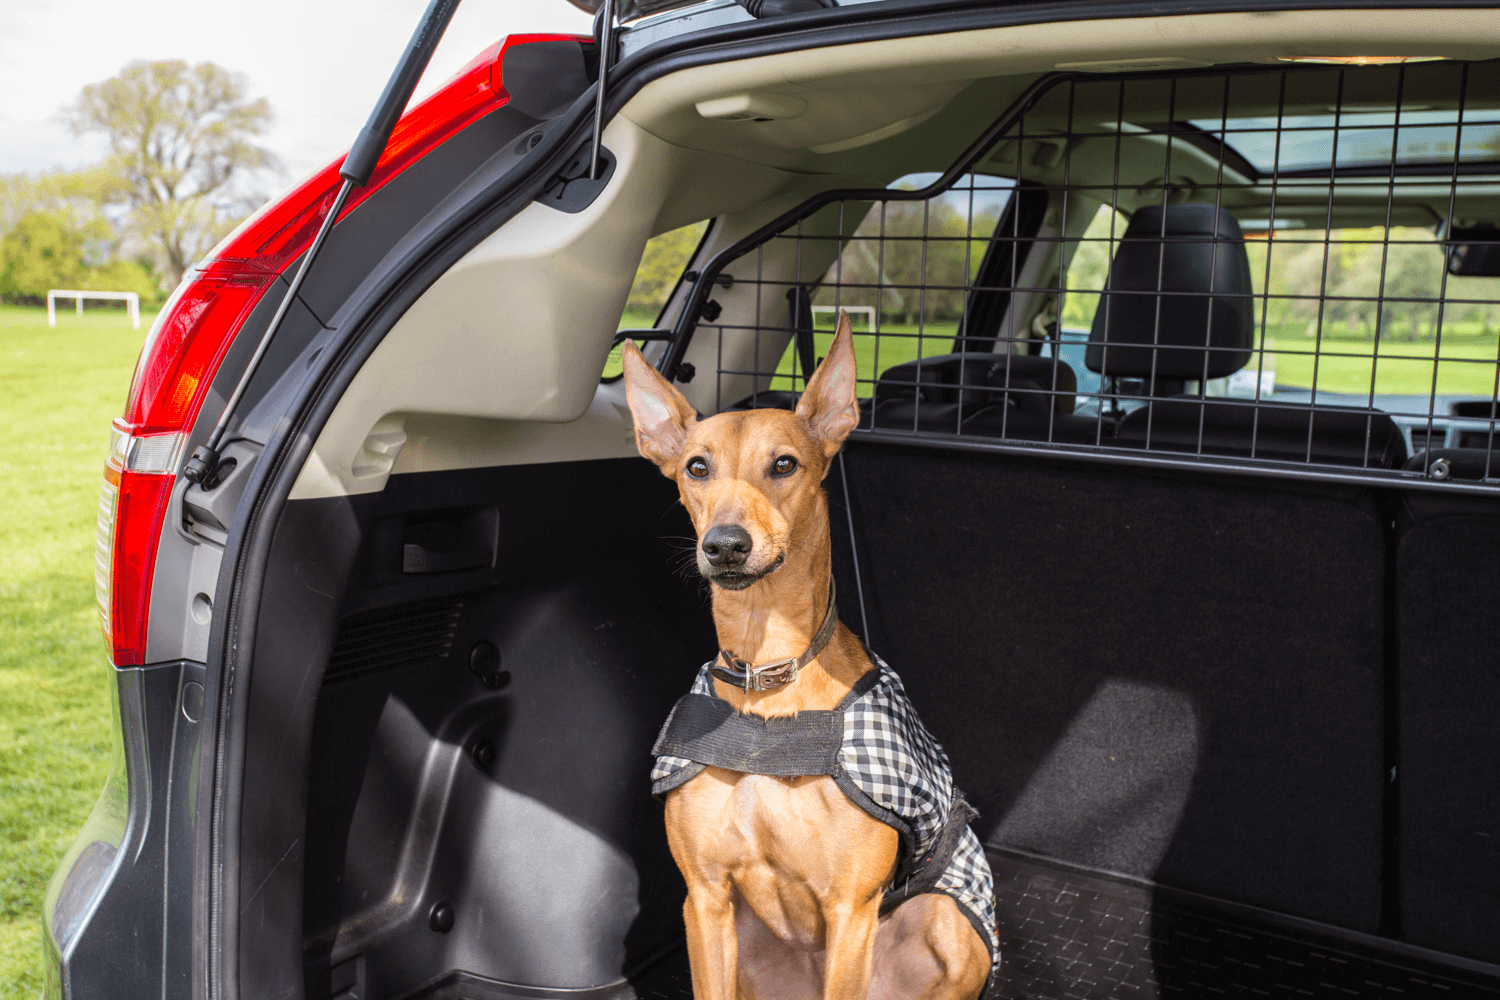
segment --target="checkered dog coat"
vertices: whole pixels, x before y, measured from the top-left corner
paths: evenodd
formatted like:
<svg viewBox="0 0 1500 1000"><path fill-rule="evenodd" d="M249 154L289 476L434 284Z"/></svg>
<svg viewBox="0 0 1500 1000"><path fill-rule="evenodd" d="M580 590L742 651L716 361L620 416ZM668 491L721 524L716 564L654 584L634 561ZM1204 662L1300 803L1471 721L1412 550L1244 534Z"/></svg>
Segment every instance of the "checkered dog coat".
<svg viewBox="0 0 1500 1000"><path fill-rule="evenodd" d="M781 776L830 775L853 802L900 833L901 847L895 878L882 903L882 914L921 892L938 892L952 897L988 945L993 963L997 950L993 877L978 839L967 823L974 813L953 787L948 756L923 726L897 674L878 657L871 656L877 668L865 674L836 709L768 719L736 712L714 693L709 661L699 672L689 693L674 706L654 746L653 795L661 798L712 765L740 772Z"/></svg>

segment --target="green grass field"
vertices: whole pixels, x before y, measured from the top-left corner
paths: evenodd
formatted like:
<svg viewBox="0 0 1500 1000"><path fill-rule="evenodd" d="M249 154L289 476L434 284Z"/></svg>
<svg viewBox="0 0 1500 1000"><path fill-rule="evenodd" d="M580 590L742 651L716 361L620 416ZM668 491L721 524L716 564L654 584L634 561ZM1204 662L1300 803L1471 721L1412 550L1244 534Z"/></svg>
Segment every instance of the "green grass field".
<svg viewBox="0 0 1500 1000"><path fill-rule="evenodd" d="M1285 388L1312 388L1316 361L1316 380L1319 391L1357 394L1369 392L1373 375L1376 393L1425 395L1432 389L1436 340L1382 339L1377 352L1373 341L1335 324L1328 324L1321 339L1306 336L1304 324L1267 329L1267 367L1276 370L1276 385ZM1474 323L1447 323L1437 363L1437 393L1489 397L1494 390L1500 358L1500 337ZM882 324L878 362L872 339L855 330L859 381L867 387L879 371L925 356L949 352L958 326L954 321L926 323L919 341L917 325ZM770 388L791 389L793 368L791 350L781 360ZM818 357L823 356L832 337L831 330L821 330L814 336ZM1254 355L1245 367L1253 371L1262 362Z"/></svg>
<svg viewBox="0 0 1500 1000"><path fill-rule="evenodd" d="M1432 388L1436 339L1414 340L1382 339L1377 353L1373 341L1334 324L1326 328L1320 342L1316 336L1307 336L1304 325L1267 330L1267 345L1273 349L1277 386L1312 388L1315 360L1319 391L1368 393L1373 375L1376 393L1427 394ZM1500 347L1496 334L1483 331L1477 323L1447 323L1437 362L1437 392L1441 394L1490 396L1494 390ZM1248 367L1253 369L1257 363L1253 357Z"/></svg>
<svg viewBox="0 0 1500 1000"><path fill-rule="evenodd" d="M1312 388L1315 359L1317 388L1322 392L1368 393L1373 373L1377 393L1425 394L1431 389L1436 343L1432 339L1413 341L1383 339L1376 354L1374 342L1330 323L1321 340L1306 336L1303 325L1267 330L1268 367L1275 369L1279 387ZM1437 391L1441 394L1490 396L1494 389L1500 346L1496 333L1486 333L1476 324L1450 324L1444 337L1437 366ZM871 339L855 332L859 379L864 386L881 370L925 356L949 352L957 327L955 322L926 323L919 342L915 325L882 324L878 362ZM782 359L771 387L775 389L791 388L792 359L790 350ZM821 331L814 337L819 357L825 354L832 332ZM1253 371L1260 362L1253 355L1246 368Z"/></svg>
<svg viewBox="0 0 1500 1000"><path fill-rule="evenodd" d="M60 308L57 328L48 329L44 309L0 306L0 424L7 429L0 441L0 783L0 1000L36 996L41 990L41 899L52 869L97 799L108 770L111 719L110 679L93 590L94 530L110 421L121 413L133 366L152 316L142 315L142 331L133 330L123 312L90 308L81 319Z"/></svg>

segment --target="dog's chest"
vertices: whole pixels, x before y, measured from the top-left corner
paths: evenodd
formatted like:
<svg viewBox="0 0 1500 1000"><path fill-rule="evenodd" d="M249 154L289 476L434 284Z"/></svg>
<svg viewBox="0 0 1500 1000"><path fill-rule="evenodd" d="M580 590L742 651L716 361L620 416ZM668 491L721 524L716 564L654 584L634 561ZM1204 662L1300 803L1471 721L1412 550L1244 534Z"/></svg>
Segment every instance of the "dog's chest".
<svg viewBox="0 0 1500 1000"><path fill-rule="evenodd" d="M695 818L695 852L733 872L769 865L790 875L807 876L809 867L821 867L838 856L848 834L874 821L846 797L831 778L825 776L783 777L739 773L711 767L673 794L668 800L681 800L682 812Z"/></svg>
<svg viewBox="0 0 1500 1000"><path fill-rule="evenodd" d="M895 832L854 805L829 776L788 778L741 774L711 767L667 796L668 831L680 863L711 881L726 880L783 940L816 939L823 905L856 891L873 891L888 881L896 863L898 844Z"/></svg>
<svg viewBox="0 0 1500 1000"><path fill-rule="evenodd" d="M890 829L852 803L831 778L822 776L787 778L731 772L711 767L668 797L668 821L683 820L684 841L698 864L717 869L735 881L769 871L802 880L825 879L828 868L847 862L852 838L863 838ZM877 834L880 840L891 840L891 866L895 859L895 838Z"/></svg>

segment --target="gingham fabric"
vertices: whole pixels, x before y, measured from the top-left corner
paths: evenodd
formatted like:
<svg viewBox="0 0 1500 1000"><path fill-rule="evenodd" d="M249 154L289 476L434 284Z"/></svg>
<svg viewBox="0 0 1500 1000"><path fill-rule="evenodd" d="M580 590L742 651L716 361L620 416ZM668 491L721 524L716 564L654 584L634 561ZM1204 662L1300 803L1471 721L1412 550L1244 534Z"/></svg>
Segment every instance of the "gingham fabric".
<svg viewBox="0 0 1500 1000"><path fill-rule="evenodd" d="M898 676L880 657L872 657L877 668L864 676L838 707L843 715L843 736L834 779L855 804L901 833L902 855L891 891L899 893L905 881L916 875L915 862L927 855L948 822L955 798L949 759L921 722ZM951 896L986 940L993 960L997 953L993 876L976 834L965 825L956 848L932 890ZM707 765L678 756L660 755L652 772L653 794L660 797L699 774ZM708 662L700 669L689 694L716 697Z"/></svg>

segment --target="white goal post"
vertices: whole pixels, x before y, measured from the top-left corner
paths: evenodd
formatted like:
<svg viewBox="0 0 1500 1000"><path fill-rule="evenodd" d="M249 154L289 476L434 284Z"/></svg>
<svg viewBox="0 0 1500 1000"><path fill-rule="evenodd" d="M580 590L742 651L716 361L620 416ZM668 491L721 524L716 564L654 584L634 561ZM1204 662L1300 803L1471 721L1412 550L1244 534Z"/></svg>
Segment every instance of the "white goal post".
<svg viewBox="0 0 1500 1000"><path fill-rule="evenodd" d="M75 298L77 315L82 316L83 299L88 298L110 300L124 300L127 304L127 309L134 329L140 329L139 296L133 292L62 290L49 290L47 294L48 327L56 327L56 298Z"/></svg>
<svg viewBox="0 0 1500 1000"><path fill-rule="evenodd" d="M843 307L851 316L851 325L855 315L864 315L866 324L866 330L874 332L876 323L876 312L875 307L867 306L837 306L815 305L810 308L816 321L817 314L824 312L831 313L836 318L838 310Z"/></svg>

